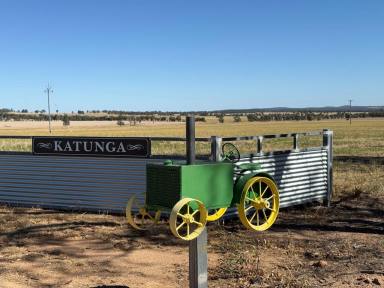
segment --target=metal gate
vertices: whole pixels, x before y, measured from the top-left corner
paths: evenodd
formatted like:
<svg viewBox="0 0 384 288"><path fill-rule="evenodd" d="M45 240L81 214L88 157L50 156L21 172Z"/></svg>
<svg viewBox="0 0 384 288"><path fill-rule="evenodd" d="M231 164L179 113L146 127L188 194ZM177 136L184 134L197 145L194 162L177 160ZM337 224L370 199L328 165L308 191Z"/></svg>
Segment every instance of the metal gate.
<svg viewBox="0 0 384 288"><path fill-rule="evenodd" d="M261 170L271 175L277 183L279 188L280 202L280 208L321 200L325 202L329 206L332 195L332 168L333 132L329 130L322 131L299 133L237 137L215 138L216 146L221 146L221 143L229 141L233 142L237 141L254 140L256 145L256 154L242 155L238 164L255 162L261 164ZM292 149L281 151L263 152L263 141L266 139L277 139L279 138L292 138ZM306 136L322 136L322 146L316 147L300 148L300 138Z"/></svg>
<svg viewBox="0 0 384 288"><path fill-rule="evenodd" d="M101 212L122 213L129 196L136 195L143 201L145 189L145 168L147 163L161 162L165 159L177 157L169 155L154 155L150 158L113 158L70 156L39 156L29 153L2 151L0 155L0 203L16 206L27 206ZM256 153L241 156L240 163L257 162L261 164L263 171L270 173L275 179L280 190L281 200L281 207L286 207L316 200L325 200L329 204L332 194L332 131L326 130L319 132L299 133L279 135L270 135L243 137L212 138L197 138L196 141L211 142L211 155L202 156L200 161L219 160L221 143L228 141L254 140ZM293 150L264 153L262 147L263 138L293 138ZM310 135L323 135L323 143L321 147L314 147L303 149L299 149L299 137ZM148 138L152 141L187 141L183 138L172 138ZM18 138L28 139L32 137L0 136L0 138Z"/></svg>

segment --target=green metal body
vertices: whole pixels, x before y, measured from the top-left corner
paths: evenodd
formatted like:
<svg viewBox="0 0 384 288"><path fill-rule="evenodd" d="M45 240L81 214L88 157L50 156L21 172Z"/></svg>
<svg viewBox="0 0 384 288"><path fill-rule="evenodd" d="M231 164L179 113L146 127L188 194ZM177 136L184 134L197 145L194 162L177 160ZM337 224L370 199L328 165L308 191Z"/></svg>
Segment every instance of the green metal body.
<svg viewBox="0 0 384 288"><path fill-rule="evenodd" d="M169 160L162 164L147 164L147 181L146 206L151 209L171 210L178 201L183 198L191 198L199 200L204 204L207 209L212 209L230 207L234 207L239 204L242 191L247 181L256 176L260 176L270 178L275 181L269 174L260 172L261 166L259 163L246 163L237 165L237 172L234 178L234 164L225 162L217 163L209 163L189 165L174 164Z"/></svg>
<svg viewBox="0 0 384 288"><path fill-rule="evenodd" d="M169 165L147 164L147 181L146 204L147 207L156 209L169 210L182 198L191 198L199 200L204 204L207 209L211 209L229 207L233 201L233 183L234 167L232 163L206 163L202 164L184 165L173 164Z"/></svg>
<svg viewBox="0 0 384 288"><path fill-rule="evenodd" d="M257 176L269 178L276 182L273 178L272 176L267 173L262 172L255 170L251 170L245 171L244 169L244 174L238 176L234 184L233 191L233 197L232 201L231 206L235 206L240 203L241 194L247 181L252 178Z"/></svg>

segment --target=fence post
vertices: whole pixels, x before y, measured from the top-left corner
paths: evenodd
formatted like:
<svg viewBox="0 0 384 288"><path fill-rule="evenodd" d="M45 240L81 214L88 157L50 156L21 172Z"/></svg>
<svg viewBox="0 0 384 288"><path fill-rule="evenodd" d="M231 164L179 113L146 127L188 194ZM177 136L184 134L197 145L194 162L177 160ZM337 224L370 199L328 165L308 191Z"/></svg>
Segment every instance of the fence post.
<svg viewBox="0 0 384 288"><path fill-rule="evenodd" d="M207 246L207 230L206 227L198 237L194 239L189 242L189 288L208 288L208 274L207 269L208 265ZM187 140L186 144L187 152L187 164L190 165L195 162L195 121L194 116L188 116L186 123L186 136Z"/></svg>
<svg viewBox="0 0 384 288"><path fill-rule="evenodd" d="M332 195L333 191L333 131L332 131L328 129L324 129L323 132L323 144L327 149L327 195L326 204L329 208L331 204Z"/></svg>
<svg viewBox="0 0 384 288"><path fill-rule="evenodd" d="M219 162L221 159L221 152L222 138L220 137L215 136L211 136L211 161L215 162Z"/></svg>
<svg viewBox="0 0 384 288"><path fill-rule="evenodd" d="M299 149L299 134L294 134L293 139L293 149L296 151L300 150Z"/></svg>
<svg viewBox="0 0 384 288"><path fill-rule="evenodd" d="M207 268L208 268L207 245L207 228L204 228L201 234L196 238L190 241L189 250L189 288L208 288L208 273Z"/></svg>
<svg viewBox="0 0 384 288"><path fill-rule="evenodd" d="M187 161L187 165L189 165L194 164L196 156L195 153L195 120L194 116L187 116L186 123L186 143Z"/></svg>
<svg viewBox="0 0 384 288"><path fill-rule="evenodd" d="M257 153L261 155L263 152L262 153L262 148L263 136L257 136Z"/></svg>

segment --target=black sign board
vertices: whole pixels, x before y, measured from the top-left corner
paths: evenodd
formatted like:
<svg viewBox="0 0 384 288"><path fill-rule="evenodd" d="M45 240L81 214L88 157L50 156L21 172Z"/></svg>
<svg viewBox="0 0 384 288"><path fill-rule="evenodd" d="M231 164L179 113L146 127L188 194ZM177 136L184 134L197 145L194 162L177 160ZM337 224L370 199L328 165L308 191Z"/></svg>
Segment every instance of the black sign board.
<svg viewBox="0 0 384 288"><path fill-rule="evenodd" d="M33 151L33 155L66 155L89 156L100 156L123 157L150 157L151 151L150 139L146 138L113 138L91 137L33 137L32 141Z"/></svg>

